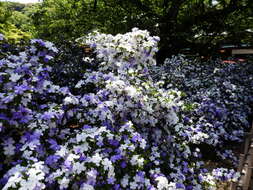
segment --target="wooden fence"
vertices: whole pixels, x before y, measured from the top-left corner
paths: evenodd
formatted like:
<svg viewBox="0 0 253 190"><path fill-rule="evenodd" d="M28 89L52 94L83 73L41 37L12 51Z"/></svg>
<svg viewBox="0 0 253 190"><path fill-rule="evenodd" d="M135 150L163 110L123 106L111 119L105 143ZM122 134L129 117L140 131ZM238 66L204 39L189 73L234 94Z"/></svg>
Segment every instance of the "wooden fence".
<svg viewBox="0 0 253 190"><path fill-rule="evenodd" d="M246 133L246 137L244 147L243 154L240 154L238 169L237 171L241 174L241 177L240 177L238 182L236 183L231 183L230 188L230 190L253 190L253 179L252 181L253 173L253 122L252 125L251 129L249 133Z"/></svg>

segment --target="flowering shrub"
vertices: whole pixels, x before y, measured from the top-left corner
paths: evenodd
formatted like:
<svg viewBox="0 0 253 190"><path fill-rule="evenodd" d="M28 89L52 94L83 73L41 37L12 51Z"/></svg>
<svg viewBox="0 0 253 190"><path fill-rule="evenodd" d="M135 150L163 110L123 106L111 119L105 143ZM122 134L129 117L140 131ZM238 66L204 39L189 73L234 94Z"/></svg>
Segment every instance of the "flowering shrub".
<svg viewBox="0 0 253 190"><path fill-rule="evenodd" d="M34 40L17 55L7 54L0 62L0 78L1 82L0 101L0 122L1 128L0 151L1 189L108 189L150 189L167 190L184 189L191 190L215 188L215 180L236 180L237 174L232 170L220 169L222 173L215 170L211 174L205 169L199 148L191 146L192 142L204 142L199 139L210 139L205 132L191 136L187 132L189 127L180 110L188 106L188 101L182 101L182 93L175 89L165 89L162 82L156 82L152 78L151 72L156 63L154 56L157 50L158 37L151 37L147 31L133 29L132 31L123 35L119 34L115 36L94 32L82 39L83 43L92 46L97 57L88 57L84 58L87 64L81 69L83 77L75 84L61 81L54 64L58 51L52 43L39 40Z"/></svg>
<svg viewBox="0 0 253 190"><path fill-rule="evenodd" d="M156 80L163 80L165 89L177 89L185 93L184 100L188 104L187 107L191 109L191 112L183 112L182 115L185 124L182 135L189 137L193 144L205 143L215 147L216 149L217 156L225 160L229 160L236 164L236 159L233 155L233 151L224 149L229 142L241 142L245 131L250 127L250 116L252 115L253 91L253 85L252 81L253 77L253 67L252 63L229 64L221 64L220 60L202 63L198 61L188 60L181 56L177 56L166 60L164 65L153 69L153 78Z"/></svg>

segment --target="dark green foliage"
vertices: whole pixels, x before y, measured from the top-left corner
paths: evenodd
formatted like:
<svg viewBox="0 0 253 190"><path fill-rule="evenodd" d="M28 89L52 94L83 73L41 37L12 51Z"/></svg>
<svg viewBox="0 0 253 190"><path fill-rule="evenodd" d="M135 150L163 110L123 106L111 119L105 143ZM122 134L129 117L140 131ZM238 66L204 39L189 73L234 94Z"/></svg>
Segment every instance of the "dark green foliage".
<svg viewBox="0 0 253 190"><path fill-rule="evenodd" d="M27 11L29 6L23 4L11 2L0 2L0 33L4 34L6 38L10 41L14 43L17 43L21 41L21 40L25 40L29 39L34 36L35 31L32 29L34 29L31 18L29 16L26 12Z"/></svg>
<svg viewBox="0 0 253 190"><path fill-rule="evenodd" d="M161 38L160 47L160 51L158 55L158 61L162 61L166 57L171 54L177 54L180 49L188 47L195 53L207 54L211 52L221 44L230 42L230 41L238 43L243 42L252 42L252 32L248 32L253 30L252 5L249 0L244 0L240 1L234 0L219 0L215 1L209 0L193 0L189 1L185 0L130 0L128 1L122 0L46 0L39 5L37 10L33 16L34 22L40 37L56 42L63 38L69 40L82 36L94 29L98 29L104 32L113 34L126 32L135 27L149 30L153 35L157 35Z"/></svg>
<svg viewBox="0 0 253 190"><path fill-rule="evenodd" d="M9 32L5 32L5 36L13 36L14 39L21 38L24 33L32 37L40 38L52 41L60 44L63 38L67 41L71 41L94 30L100 30L101 32L113 34L128 32L134 27L147 30L161 38L160 45L160 50L157 56L158 62L162 63L164 58L177 53L184 48L190 48L192 53L199 53L203 55L212 54L221 44L238 44L242 43L253 44L253 5L250 0L185 0L92 0L45 0L40 3L27 5L16 3L3 3L9 7L4 10L0 4L0 19L1 23L9 23L8 27L1 25L0 32L7 27ZM19 32L23 32L21 36Z"/></svg>

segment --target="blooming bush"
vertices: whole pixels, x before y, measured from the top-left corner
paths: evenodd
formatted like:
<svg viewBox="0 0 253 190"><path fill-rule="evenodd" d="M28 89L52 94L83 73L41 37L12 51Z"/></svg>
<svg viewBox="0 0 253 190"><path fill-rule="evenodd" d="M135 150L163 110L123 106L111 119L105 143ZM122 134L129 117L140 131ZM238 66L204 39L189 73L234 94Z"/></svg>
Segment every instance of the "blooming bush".
<svg viewBox="0 0 253 190"><path fill-rule="evenodd" d="M1 154L0 158L1 184L1 189L106 189L150 189L167 190L184 189L191 190L215 188L215 180L235 180L238 176L233 170L219 169L209 172L205 169L200 150L197 146L193 147L192 143L199 144L208 139L212 140L211 136L206 137L206 132L196 133L190 133L190 127L186 118L192 111L180 112L195 104L189 104L188 99L183 99L184 93L174 88L163 88L163 82L153 80L152 70L156 63L154 56L157 50L158 37L153 37L146 31L135 29L131 32L114 36L94 32L83 38L82 42L94 49L95 57L84 57L86 65L79 65L82 78L77 82L69 77L74 75L78 70L67 72L66 76L70 78L60 82L62 74L58 75L59 70L55 64L59 63L58 50L52 43L36 39L16 55L8 53L0 61L0 78L1 82L0 101L0 127L1 131L0 148ZM194 121L200 122L198 115L194 115ZM204 119L202 124L206 124Z"/></svg>
<svg viewBox="0 0 253 190"><path fill-rule="evenodd" d="M253 85L252 81L253 77L253 66L251 62L232 64L222 64L220 60L218 60L207 62L202 62L194 60L187 60L182 56L178 56L166 60L164 66L155 67L153 70L153 78L156 80L163 80L165 89L177 89L184 92L184 101L187 102L187 108L191 108L191 112L183 111L182 116L185 124L181 135L189 137L193 144L205 143L215 147L217 155L222 159L231 161L235 164L236 160L231 150L225 150L224 148L232 142L242 142L242 138L251 125L250 121L251 121L253 97Z"/></svg>

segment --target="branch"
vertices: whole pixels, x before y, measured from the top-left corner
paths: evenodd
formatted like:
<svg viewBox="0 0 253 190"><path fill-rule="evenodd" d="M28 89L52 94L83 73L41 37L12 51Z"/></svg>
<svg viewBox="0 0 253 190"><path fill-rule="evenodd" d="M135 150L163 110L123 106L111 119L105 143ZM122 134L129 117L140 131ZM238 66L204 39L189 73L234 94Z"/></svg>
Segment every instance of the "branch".
<svg viewBox="0 0 253 190"><path fill-rule="evenodd" d="M172 0L172 4L171 6L167 11L165 15L166 20L167 19L174 20L176 19L180 8L182 4L186 2L186 0Z"/></svg>
<svg viewBox="0 0 253 190"><path fill-rule="evenodd" d="M195 16L188 16L188 17L182 25L189 26L193 26L191 25L198 24L204 22L208 22L213 23L215 24L217 20L220 20L221 18L225 18L230 14L235 11L238 10L245 8L245 6L243 6L239 5L239 1L237 0L231 0L227 6L222 9L217 9L208 11L204 13L201 13Z"/></svg>
<svg viewBox="0 0 253 190"><path fill-rule="evenodd" d="M168 6L169 2L169 0L164 0L163 2L163 6L165 10Z"/></svg>
<svg viewBox="0 0 253 190"><path fill-rule="evenodd" d="M130 3L135 6L140 10L147 13L151 16L159 17L159 15L155 13L155 11L149 6L145 4L140 0L128 0L127 2ZM124 2L125 2L127 1L125 0L118 0L120 4L120 5L123 9L127 9L124 7L123 6Z"/></svg>
<svg viewBox="0 0 253 190"><path fill-rule="evenodd" d="M95 13L97 6L97 0L94 0L93 12L94 11Z"/></svg>

